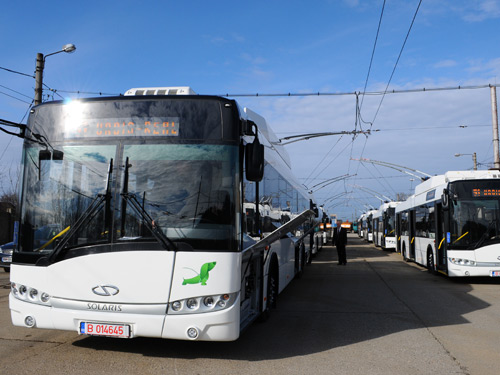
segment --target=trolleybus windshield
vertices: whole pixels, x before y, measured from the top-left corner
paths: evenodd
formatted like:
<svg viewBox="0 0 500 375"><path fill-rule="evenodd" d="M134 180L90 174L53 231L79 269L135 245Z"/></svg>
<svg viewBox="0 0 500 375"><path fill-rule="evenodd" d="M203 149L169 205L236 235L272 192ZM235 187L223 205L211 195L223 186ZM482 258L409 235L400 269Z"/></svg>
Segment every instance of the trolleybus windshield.
<svg viewBox="0 0 500 375"><path fill-rule="evenodd" d="M120 244L144 241L157 242L156 230L172 242L187 244L187 248L206 251L238 251L236 214L239 174L239 143L233 140L239 134L228 120L223 128L224 113L217 101L182 101L185 106L169 101L149 103L144 101L83 103L77 119L69 121L75 114L69 114L63 105L45 106L31 126L31 133L44 135L41 141L24 148L24 191L22 199L19 251L48 255L63 242L68 249L76 249L98 244ZM117 123L118 133L104 135L98 124L106 122ZM144 127L145 122L152 132L162 128L162 119L168 122L169 134L151 135ZM202 114L197 117L186 110L186 106L195 113ZM177 134L171 135L173 121ZM83 216L85 223L77 225ZM113 246L106 246L112 252ZM145 134L137 134L140 129ZM127 134L132 129L133 135Z"/></svg>
<svg viewBox="0 0 500 375"><path fill-rule="evenodd" d="M450 184L450 206L451 214L449 248L459 250L473 250L480 247L500 242L500 186L498 180L485 180L481 181L461 181Z"/></svg>

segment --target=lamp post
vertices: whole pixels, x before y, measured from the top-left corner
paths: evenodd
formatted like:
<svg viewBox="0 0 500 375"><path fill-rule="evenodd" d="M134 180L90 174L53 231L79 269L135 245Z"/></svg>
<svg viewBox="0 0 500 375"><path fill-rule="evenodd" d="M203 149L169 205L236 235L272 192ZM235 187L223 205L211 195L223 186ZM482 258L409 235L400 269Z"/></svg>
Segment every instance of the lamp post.
<svg viewBox="0 0 500 375"><path fill-rule="evenodd" d="M474 153L470 154L465 154L457 153L453 156L458 157L468 155L472 155L473 163L474 168L472 169L477 170L477 159L475 151Z"/></svg>
<svg viewBox="0 0 500 375"><path fill-rule="evenodd" d="M42 53L37 53L36 63L35 80L35 93L34 104L37 105L42 103L43 81L43 72L45 63L45 59L49 56L63 52L70 53L76 51L76 46L73 44L67 44L62 47L62 49L56 52L51 53L44 56Z"/></svg>

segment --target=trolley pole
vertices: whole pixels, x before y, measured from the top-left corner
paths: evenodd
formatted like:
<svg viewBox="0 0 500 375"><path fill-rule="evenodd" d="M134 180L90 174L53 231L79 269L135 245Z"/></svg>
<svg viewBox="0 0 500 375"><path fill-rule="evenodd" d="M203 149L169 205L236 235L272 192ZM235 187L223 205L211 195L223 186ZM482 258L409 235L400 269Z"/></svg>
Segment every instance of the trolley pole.
<svg viewBox="0 0 500 375"><path fill-rule="evenodd" d="M494 156L494 169L500 170L500 163L499 140L498 121L497 104L496 89L495 85L490 87L491 96L492 116L493 134Z"/></svg>

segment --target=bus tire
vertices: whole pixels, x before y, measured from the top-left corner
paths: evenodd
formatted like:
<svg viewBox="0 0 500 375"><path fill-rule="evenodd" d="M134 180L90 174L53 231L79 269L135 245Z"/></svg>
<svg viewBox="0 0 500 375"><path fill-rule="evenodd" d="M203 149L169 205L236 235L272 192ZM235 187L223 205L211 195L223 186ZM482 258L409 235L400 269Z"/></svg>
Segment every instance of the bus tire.
<svg viewBox="0 0 500 375"><path fill-rule="evenodd" d="M296 267L297 271L295 277L295 278L299 279L302 277L306 263L306 259L305 248L304 244L301 241L298 245L296 250L298 255L296 258Z"/></svg>
<svg viewBox="0 0 500 375"><path fill-rule="evenodd" d="M312 249L309 249L309 251L306 251L306 264L309 265L312 263Z"/></svg>
<svg viewBox="0 0 500 375"><path fill-rule="evenodd" d="M428 248L427 251L427 268L428 270L431 274L435 274L436 273L433 252L431 248Z"/></svg>
<svg viewBox="0 0 500 375"><path fill-rule="evenodd" d="M267 283L267 288L266 305L259 318L259 322L264 322L268 320L270 316L272 309L276 308L277 304L277 300L279 288L279 270L276 256L273 255L270 263L268 276Z"/></svg>
<svg viewBox="0 0 500 375"><path fill-rule="evenodd" d="M406 255L406 247L404 241L403 243L402 250L401 252L403 259L405 262L409 262L409 258Z"/></svg>

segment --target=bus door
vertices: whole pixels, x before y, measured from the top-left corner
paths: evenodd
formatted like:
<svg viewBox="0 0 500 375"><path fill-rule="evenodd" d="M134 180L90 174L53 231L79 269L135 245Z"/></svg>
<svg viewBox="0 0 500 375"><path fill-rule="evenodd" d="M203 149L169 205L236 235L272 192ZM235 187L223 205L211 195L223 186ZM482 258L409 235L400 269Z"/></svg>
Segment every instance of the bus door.
<svg viewBox="0 0 500 375"><path fill-rule="evenodd" d="M416 237L415 239L416 231L415 227L416 219L416 212L415 210L411 210L410 212L409 210L409 218L408 216L409 222L409 258L413 260L415 259L415 251Z"/></svg>
<svg viewBox="0 0 500 375"><path fill-rule="evenodd" d="M443 208L441 203L437 203L435 206L436 218L436 240L435 244L436 250L436 258L435 262L438 270L446 270L446 264L447 266L446 257L446 243L445 232L444 215Z"/></svg>
<svg viewBox="0 0 500 375"><path fill-rule="evenodd" d="M401 253L401 240L400 242L401 234L401 213L398 213L396 216L395 227L396 225L395 231L396 247L396 251L399 253Z"/></svg>

